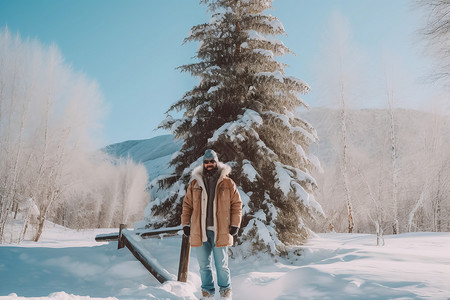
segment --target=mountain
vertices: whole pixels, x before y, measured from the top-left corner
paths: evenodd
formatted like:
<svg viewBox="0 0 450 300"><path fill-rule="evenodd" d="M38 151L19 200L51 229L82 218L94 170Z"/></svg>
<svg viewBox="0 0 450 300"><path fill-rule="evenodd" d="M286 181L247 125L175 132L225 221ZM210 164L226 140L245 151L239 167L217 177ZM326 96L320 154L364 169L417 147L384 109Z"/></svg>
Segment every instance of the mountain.
<svg viewBox="0 0 450 300"><path fill-rule="evenodd" d="M175 140L173 135L163 135L152 138L143 140L131 140L106 146L103 151L117 158L124 158L128 157L132 158L135 162L144 164L149 176L149 181L151 181L159 175L170 173L172 169L168 164L173 154L181 148L182 140Z"/></svg>
<svg viewBox="0 0 450 300"><path fill-rule="evenodd" d="M381 152L389 153L391 142L391 127L390 114L389 110L383 109L363 109L359 110L348 110L347 117L347 136L348 146L354 151L356 151L368 157L376 157ZM450 120L449 116L414 110L396 108L393 112L399 155L423 151L423 147L426 142L430 140L430 136L439 137L448 137ZM311 108L311 110L300 113L301 118L310 123L317 130L319 141L317 145L312 145L312 151L319 159L322 165L331 165L336 163L340 159L338 153L342 147L340 143L341 139L341 134L340 111L335 109L325 108Z"/></svg>

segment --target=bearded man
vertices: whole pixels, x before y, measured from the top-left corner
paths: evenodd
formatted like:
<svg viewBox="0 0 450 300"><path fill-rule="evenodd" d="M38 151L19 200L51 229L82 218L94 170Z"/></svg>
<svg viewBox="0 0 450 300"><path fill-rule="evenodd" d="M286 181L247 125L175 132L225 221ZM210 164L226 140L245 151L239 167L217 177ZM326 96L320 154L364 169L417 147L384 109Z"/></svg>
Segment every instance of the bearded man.
<svg viewBox="0 0 450 300"><path fill-rule="evenodd" d="M228 264L228 247L233 245L233 236L237 235L240 226L242 215L242 203L239 193L235 184L228 176L231 170L229 166L219 162L217 154L214 150L207 149L203 157L203 164L192 171L191 180L183 201L181 222L185 236L190 236L191 246L196 248L197 257L200 269L202 295L203 299L213 298L215 293L215 285L213 279L211 264L211 256L213 256L217 274L218 285L221 298L226 299L231 299L231 283L230 270Z"/></svg>

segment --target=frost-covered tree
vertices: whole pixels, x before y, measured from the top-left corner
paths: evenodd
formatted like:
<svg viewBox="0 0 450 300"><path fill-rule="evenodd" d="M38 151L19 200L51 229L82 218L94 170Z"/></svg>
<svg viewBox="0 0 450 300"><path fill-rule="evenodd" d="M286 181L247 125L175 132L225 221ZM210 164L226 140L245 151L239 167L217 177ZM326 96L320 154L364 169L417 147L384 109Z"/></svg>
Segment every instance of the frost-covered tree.
<svg viewBox="0 0 450 300"><path fill-rule="evenodd" d="M277 57L291 53L290 49L274 36L286 34L282 23L275 17L264 12L272 6L271 1L251 0L202 0L208 6L211 16L209 23L194 26L184 42L199 42L200 46L196 56L196 62L180 67L181 71L188 72L199 79L199 83L169 109L167 119L159 126L171 131L184 142L180 151L174 155L171 164L175 166L175 173L160 179L153 192L154 198L149 207L151 213L147 219L156 227L178 225L181 212L181 203L192 169L200 163L205 149L212 148L220 154L219 158L232 167L231 178L237 183L243 202L243 219L240 242L255 250L268 249L274 254L284 251L284 245L295 244L307 238L310 232L306 223L318 213L324 213L312 194L317 182L310 174L311 168L319 163L309 150L310 144L317 140L316 131L310 124L298 117L295 110L308 107L300 97L311 89L304 81L286 75L284 71L286 65L277 61ZM170 112L184 111L183 117L173 118Z"/></svg>
<svg viewBox="0 0 450 300"><path fill-rule="evenodd" d="M71 183L69 165L75 162L70 158L74 153L82 151L91 141L88 131L96 124L96 110L101 99L97 86L89 81L81 74L76 74L65 63L56 45L45 47L35 40L22 40L19 35L11 35L8 29L1 29L0 34L0 161L0 203L1 207L0 224L0 241L11 217L12 207L24 207L25 212L31 202L38 211L38 228L35 239L39 239L45 221L55 203ZM18 217L15 211L13 217Z"/></svg>
<svg viewBox="0 0 450 300"><path fill-rule="evenodd" d="M64 203L60 203L59 210L54 218L59 223L71 228L81 229L86 228L98 228L117 227L121 224L132 226L134 221L142 219L143 211L149 200L149 196L146 190L148 175L143 164L137 164L130 158L113 158L105 153L99 151L94 155L77 157L78 164L72 168L73 174L72 178L74 182L64 196Z"/></svg>
<svg viewBox="0 0 450 300"><path fill-rule="evenodd" d="M56 45L44 46L36 40L23 39L18 35L11 34L8 29L0 29L0 243L20 240L26 237L38 241L41 235L46 221L53 221L74 228L82 228L102 226L117 226L121 222L132 222L145 206L148 194L146 188L148 178L144 167L132 163L131 159L118 161L106 155L95 156L92 147L94 141L92 133L97 126L102 109L101 104L102 97L96 84L81 74L75 72L65 62ZM106 213L109 219L100 224L100 215ZM22 224L22 229L14 229Z"/></svg>
<svg viewBox="0 0 450 300"><path fill-rule="evenodd" d="M409 231L419 231L423 230L434 231L438 228L435 226L441 219L441 211L442 204L447 202L443 199L448 198L444 195L448 193L449 187L447 183L449 178L448 167L448 156L440 154L448 148L448 122L437 114L433 114L426 125L423 135L418 138L422 145L419 159L415 159L420 168L422 179L419 186L419 192L416 193L416 198L409 213L407 227Z"/></svg>
<svg viewBox="0 0 450 300"><path fill-rule="evenodd" d="M349 21L339 13L335 13L331 15L328 27L329 30L325 32L324 39L324 46L320 54L320 62L317 63L321 89L320 89L327 104L338 108L339 112L339 117L333 125L333 129L339 130L336 134L336 153L338 153L340 162L340 175L342 178L342 186L345 196L345 201L347 212L347 230L349 233L353 232L355 225L355 214L353 206L353 196L351 172L354 167L354 159L351 154L352 150L352 146L348 139L353 126L359 126L350 120L350 107L358 102L361 102L361 91L364 85L363 82L364 74L362 67L365 63L364 56L357 45L352 39L351 27Z"/></svg>
<svg viewBox="0 0 450 300"><path fill-rule="evenodd" d="M434 77L437 79L443 79L448 84L450 84L450 53L449 49L450 43L450 1L446 0L416 0L417 5L423 12L425 16L425 23L420 31L427 43L427 53L429 53L436 58Z"/></svg>
<svg viewBox="0 0 450 300"><path fill-rule="evenodd" d="M399 231L398 208L398 150L397 133L395 121L394 100L394 89L387 84L387 94L389 118L390 130L391 167L392 167L391 175L392 179L392 188L393 224L393 233L398 235Z"/></svg>

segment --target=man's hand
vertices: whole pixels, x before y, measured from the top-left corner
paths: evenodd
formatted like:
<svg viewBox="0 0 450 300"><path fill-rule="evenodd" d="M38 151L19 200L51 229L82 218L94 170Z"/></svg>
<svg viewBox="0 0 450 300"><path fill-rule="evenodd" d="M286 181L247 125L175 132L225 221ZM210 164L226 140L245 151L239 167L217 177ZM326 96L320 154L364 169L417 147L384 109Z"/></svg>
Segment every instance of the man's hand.
<svg viewBox="0 0 450 300"><path fill-rule="evenodd" d="M183 231L185 236L190 236L190 226L183 226Z"/></svg>
<svg viewBox="0 0 450 300"><path fill-rule="evenodd" d="M239 228L234 226L231 226L229 231L230 235L235 236L237 235Z"/></svg>

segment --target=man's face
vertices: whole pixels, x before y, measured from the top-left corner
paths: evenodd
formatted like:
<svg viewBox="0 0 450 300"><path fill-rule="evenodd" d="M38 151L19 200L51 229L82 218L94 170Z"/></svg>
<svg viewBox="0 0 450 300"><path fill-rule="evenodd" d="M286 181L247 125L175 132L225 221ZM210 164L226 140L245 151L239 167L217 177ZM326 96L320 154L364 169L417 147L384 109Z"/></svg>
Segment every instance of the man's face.
<svg viewBox="0 0 450 300"><path fill-rule="evenodd" d="M215 169L217 164L215 160L204 160L204 165L205 169L209 171L214 169L214 167Z"/></svg>

